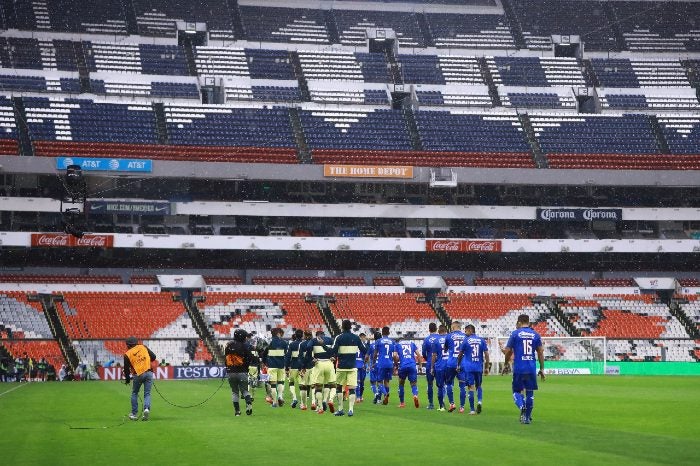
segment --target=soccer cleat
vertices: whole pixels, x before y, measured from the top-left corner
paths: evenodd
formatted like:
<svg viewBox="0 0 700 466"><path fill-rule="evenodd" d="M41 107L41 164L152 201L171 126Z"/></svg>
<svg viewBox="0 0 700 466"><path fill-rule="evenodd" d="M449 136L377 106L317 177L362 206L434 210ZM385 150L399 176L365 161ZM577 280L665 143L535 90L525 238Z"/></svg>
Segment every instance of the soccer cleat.
<svg viewBox="0 0 700 466"><path fill-rule="evenodd" d="M347 417L352 417L354 414L353 410L349 410L347 415L349 416Z"/></svg>
<svg viewBox="0 0 700 466"><path fill-rule="evenodd" d="M419 400L417 395L416 394L413 398L415 408L419 408L420 406Z"/></svg>
<svg viewBox="0 0 700 466"><path fill-rule="evenodd" d="M317 414L321 415L322 414L324 413L324 409L320 408L317 410Z"/></svg>
<svg viewBox="0 0 700 466"><path fill-rule="evenodd" d="M526 414L526 410L525 406L522 406L520 412L520 423L523 424L529 423L529 421Z"/></svg>
<svg viewBox="0 0 700 466"><path fill-rule="evenodd" d="M448 412L453 412L456 408L455 404L453 403L451 403L449 407Z"/></svg>
<svg viewBox="0 0 700 466"><path fill-rule="evenodd" d="M272 403L271 406L272 408L276 408L279 406L275 403Z"/></svg>
<svg viewBox="0 0 700 466"><path fill-rule="evenodd" d="M465 411L464 407L460 407L458 411L460 414L465 412Z"/></svg>
<svg viewBox="0 0 700 466"><path fill-rule="evenodd" d="M291 405L291 408L294 409L296 408L298 404L298 400L294 399Z"/></svg>
<svg viewBox="0 0 700 466"><path fill-rule="evenodd" d="M331 412L329 413L334 413L335 411L335 407L333 402L329 401L327 404L328 410Z"/></svg>
<svg viewBox="0 0 700 466"><path fill-rule="evenodd" d="M361 403L363 402L363 398L359 397L361 398L356 398L356 403Z"/></svg>
<svg viewBox="0 0 700 466"><path fill-rule="evenodd" d="M149 409L144 409L143 411L143 415L142 417L143 421L147 421L149 419L150 411Z"/></svg>
<svg viewBox="0 0 700 466"><path fill-rule="evenodd" d="M374 398L373 400L373 404L378 404L381 399L381 394L379 393L377 393Z"/></svg>
<svg viewBox="0 0 700 466"><path fill-rule="evenodd" d="M520 422L523 424L531 424L531 420L528 418L526 418L522 421Z"/></svg>
<svg viewBox="0 0 700 466"><path fill-rule="evenodd" d="M307 410L307 406L305 404L301 404L300 409L300 410L304 411Z"/></svg>
<svg viewBox="0 0 700 466"><path fill-rule="evenodd" d="M315 403L312 403L310 407L311 409L311 410L315 411L316 409L317 408Z"/></svg>
<svg viewBox="0 0 700 466"><path fill-rule="evenodd" d="M265 401L270 404L273 404L273 401L272 397L268 396L266 396Z"/></svg>
<svg viewBox="0 0 700 466"><path fill-rule="evenodd" d="M130 420L134 420L135 421L139 419L137 418L139 418L137 414L131 413L130 413L128 417L129 417Z"/></svg>
<svg viewBox="0 0 700 466"><path fill-rule="evenodd" d="M240 411L236 411L235 413L235 417L239 417L241 416L241 412Z"/></svg>
<svg viewBox="0 0 700 466"><path fill-rule="evenodd" d="M477 412L472 410L472 411L469 412L469 415L476 415L477 413Z"/></svg>
<svg viewBox="0 0 700 466"><path fill-rule="evenodd" d="M282 407L284 405L285 401L283 399L279 398L278 401L279 407Z"/></svg>
<svg viewBox="0 0 700 466"><path fill-rule="evenodd" d="M253 411L252 409L252 405L248 405L246 408L246 415L250 416L250 414L251 416Z"/></svg>
<svg viewBox="0 0 700 466"><path fill-rule="evenodd" d="M440 407L436 410L439 412L445 412L445 408L444 407Z"/></svg>
<svg viewBox="0 0 700 466"><path fill-rule="evenodd" d="M383 405L387 405L389 401L389 396L390 395L386 394L383 399L382 402Z"/></svg>
<svg viewBox="0 0 700 466"><path fill-rule="evenodd" d="M426 409L431 410L435 409L434 404L429 404Z"/></svg>
<svg viewBox="0 0 700 466"><path fill-rule="evenodd" d="M400 408L405 408L405 404L406 403L402 402L397 406Z"/></svg>
<svg viewBox="0 0 700 466"><path fill-rule="evenodd" d="M336 416L341 417L339 416L344 416L345 414L343 410L338 410L340 411L335 412L334 416Z"/></svg>
<svg viewBox="0 0 700 466"><path fill-rule="evenodd" d="M482 410L482 404L480 401L477 405L476 409L476 413L479 414L481 414Z"/></svg>

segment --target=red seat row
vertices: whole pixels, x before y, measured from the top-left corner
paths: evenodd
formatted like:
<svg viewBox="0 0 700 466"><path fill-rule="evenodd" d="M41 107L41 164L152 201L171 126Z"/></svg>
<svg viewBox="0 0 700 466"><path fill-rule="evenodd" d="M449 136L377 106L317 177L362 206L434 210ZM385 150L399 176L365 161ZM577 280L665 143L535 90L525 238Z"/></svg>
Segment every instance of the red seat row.
<svg viewBox="0 0 700 466"><path fill-rule="evenodd" d="M255 147L186 146L116 143L104 143L65 141L34 141L35 155L52 157L63 156L107 157L126 158L140 158L160 160L173 160L223 162L264 163L294 164L299 162L295 148Z"/></svg>
<svg viewBox="0 0 700 466"><path fill-rule="evenodd" d="M320 149L316 149L311 152L315 163L344 163L365 165L370 164L395 165L399 164L415 166L452 166L498 168L535 168L535 163L530 153L519 153L499 152L495 153L477 152L442 152L420 151L392 151L370 150Z"/></svg>
<svg viewBox="0 0 700 466"><path fill-rule="evenodd" d="M0 139L0 155L19 155L19 145L17 140L9 139Z"/></svg>
<svg viewBox="0 0 700 466"><path fill-rule="evenodd" d="M700 155L641 154L584 154L556 153L558 154L546 154L550 168L577 169L581 168L608 169L664 169L673 170L700 169Z"/></svg>
<svg viewBox="0 0 700 466"><path fill-rule="evenodd" d="M7 275L0 275L0 282L5 283L88 283L111 284L121 284L122 280L120 276L100 275L31 275L9 274Z"/></svg>

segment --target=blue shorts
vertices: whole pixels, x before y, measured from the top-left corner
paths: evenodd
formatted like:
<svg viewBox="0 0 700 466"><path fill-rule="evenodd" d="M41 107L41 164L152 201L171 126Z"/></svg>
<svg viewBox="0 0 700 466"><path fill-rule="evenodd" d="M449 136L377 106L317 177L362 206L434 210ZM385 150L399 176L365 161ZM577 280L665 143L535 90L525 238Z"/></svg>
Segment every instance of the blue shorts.
<svg viewBox="0 0 700 466"><path fill-rule="evenodd" d="M512 387L513 393L520 392L524 389L527 390L538 390L537 377L537 373L514 373L513 376Z"/></svg>
<svg viewBox="0 0 700 466"><path fill-rule="evenodd" d="M435 382L438 387L444 386L445 382L445 369L435 369Z"/></svg>
<svg viewBox="0 0 700 466"><path fill-rule="evenodd" d="M378 367L374 366L367 372L369 373L369 377L370 383L376 383L377 381L377 368Z"/></svg>
<svg viewBox="0 0 700 466"><path fill-rule="evenodd" d="M465 381L468 386L474 386L478 388L482 385L482 381L483 373L478 371L470 371L468 372L462 371L462 373L465 377Z"/></svg>
<svg viewBox="0 0 700 466"><path fill-rule="evenodd" d="M377 381L385 381L392 380L393 371L393 367L389 367L387 368L378 368Z"/></svg>
<svg viewBox="0 0 700 466"><path fill-rule="evenodd" d="M455 377L457 376L457 372L456 367L447 367L445 370L445 384L448 385L452 385L454 382Z"/></svg>
<svg viewBox="0 0 700 466"><path fill-rule="evenodd" d="M415 365L411 367L407 367L399 368L398 372L398 376L400 380L408 379L410 383L417 383L417 371Z"/></svg>

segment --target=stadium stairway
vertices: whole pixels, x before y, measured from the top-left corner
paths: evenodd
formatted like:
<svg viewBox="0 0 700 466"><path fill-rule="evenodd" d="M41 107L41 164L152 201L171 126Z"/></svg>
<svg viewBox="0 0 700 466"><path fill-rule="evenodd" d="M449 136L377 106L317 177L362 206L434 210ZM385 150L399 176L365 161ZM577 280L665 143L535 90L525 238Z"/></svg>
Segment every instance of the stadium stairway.
<svg viewBox="0 0 700 466"><path fill-rule="evenodd" d="M690 337L696 339L700 339L700 330L694 322L682 311L678 302L672 302L669 306L670 311L672 315L678 319L683 326Z"/></svg>
<svg viewBox="0 0 700 466"><path fill-rule="evenodd" d="M488 93L491 98L492 102L492 106L498 107L503 105L502 104L498 90L491 73L486 59L485 57L479 57L477 58L481 74L488 87Z"/></svg>
<svg viewBox="0 0 700 466"><path fill-rule="evenodd" d="M649 115L649 122L653 132L656 139L657 145L661 154L670 154L671 152L669 148L660 125L656 116L657 115Z"/></svg>
<svg viewBox="0 0 700 466"><path fill-rule="evenodd" d="M584 77L589 84L595 87L600 87L600 82L596 74L592 64L589 59L585 59L581 61L583 67L583 71Z"/></svg>
<svg viewBox="0 0 700 466"><path fill-rule="evenodd" d="M64 358L68 363L71 368L75 369L80 362L79 357L74 347L69 338L65 328L58 314L55 303L55 299L62 300L60 296L57 298L52 295L44 294L42 295L36 295L33 299L37 299L40 301L52 333L57 342Z"/></svg>
<svg viewBox="0 0 700 466"><path fill-rule="evenodd" d="M435 44L428 21L424 13L416 13L416 19L419 27L423 36L426 47L434 47Z"/></svg>
<svg viewBox="0 0 700 466"><path fill-rule="evenodd" d="M436 295L431 299L426 298L431 306L435 312L441 324L449 328L451 321L442 303L450 301L448 296L440 296Z"/></svg>
<svg viewBox="0 0 700 466"><path fill-rule="evenodd" d="M623 33L620 27L620 23L614 10L612 6L607 2L601 2L606 16L613 32L615 39L615 44L617 51L627 50L627 48Z"/></svg>
<svg viewBox="0 0 700 466"><path fill-rule="evenodd" d="M546 303L552 314L557 320L571 336L580 336L581 334L580 330L576 328L570 320L559 307L557 301L554 299L549 299Z"/></svg>
<svg viewBox="0 0 700 466"><path fill-rule="evenodd" d="M158 139L158 144L168 144L169 142L166 125L166 117L164 105L162 102L154 102L152 106L154 113L156 125L155 123Z"/></svg>
<svg viewBox="0 0 700 466"><path fill-rule="evenodd" d="M91 84L88 67L85 54L85 50L83 47L83 42L75 41L77 42L73 42L73 49L79 76L80 88L80 93L88 93L92 92Z"/></svg>
<svg viewBox="0 0 700 466"><path fill-rule="evenodd" d="M411 141L412 148L415 150L422 151L423 147L420 137L419 133L418 128L413 110L409 105L403 111L406 124L409 134Z"/></svg>
<svg viewBox="0 0 700 466"><path fill-rule="evenodd" d="M515 44L517 49L526 49L527 47L524 37L521 25L511 5L509 0L502 0L502 5L507 19L510 25L511 32L512 32Z"/></svg>
<svg viewBox="0 0 700 466"><path fill-rule="evenodd" d="M548 168L547 159L542 151L536 136L531 120L527 114L519 114L518 117L525 132L528 142L530 145L534 161L537 168Z"/></svg>
<svg viewBox="0 0 700 466"><path fill-rule="evenodd" d="M337 44L341 43L337 25L332 10L325 10L323 11L325 23L327 28L328 34L329 39L332 44Z"/></svg>
<svg viewBox="0 0 700 466"><path fill-rule="evenodd" d="M25 156L34 156L34 151L29 134L25 109L23 101L20 97L13 97L12 99L15 117L17 124L18 137L19 143L20 155Z"/></svg>
<svg viewBox="0 0 700 466"><path fill-rule="evenodd" d="M132 0L120 0L122 7L122 11L124 11L126 23L127 31L129 35L139 35L138 26L135 9L134 9Z"/></svg>
<svg viewBox="0 0 700 466"><path fill-rule="evenodd" d="M196 304L200 297L194 296L189 291L183 291L180 296L173 296L173 299L182 301L197 333L210 353L218 364L224 364L224 354L206 323Z"/></svg>
<svg viewBox="0 0 700 466"><path fill-rule="evenodd" d="M317 304L319 310L327 327L333 336L337 335L342 332L330 308L328 300L335 298L329 297L319 297L317 298L310 296L306 300L315 300Z"/></svg>
<svg viewBox="0 0 700 466"><path fill-rule="evenodd" d="M246 40L246 34L243 25L239 8L238 1L236 0L229 0L228 3L229 10L231 14L234 36L236 40Z"/></svg>
<svg viewBox="0 0 700 466"><path fill-rule="evenodd" d="M293 67L294 73L297 79L299 88L302 98L302 100L307 102L311 101L311 95L309 90L308 83L306 80L298 53L294 51L289 51L289 55L290 63Z"/></svg>
<svg viewBox="0 0 700 466"><path fill-rule="evenodd" d="M294 136L298 149L298 155L301 163L308 164L313 163L310 150L306 141L298 110L296 107L290 107L289 110L290 121Z"/></svg>

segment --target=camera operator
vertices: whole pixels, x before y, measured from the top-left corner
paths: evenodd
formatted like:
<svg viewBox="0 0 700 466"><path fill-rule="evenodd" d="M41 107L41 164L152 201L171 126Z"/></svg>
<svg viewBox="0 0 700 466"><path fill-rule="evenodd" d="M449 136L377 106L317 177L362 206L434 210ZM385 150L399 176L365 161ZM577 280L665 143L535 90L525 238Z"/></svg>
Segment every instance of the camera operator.
<svg viewBox="0 0 700 466"><path fill-rule="evenodd" d="M247 332L241 328L234 331L234 339L227 344L225 348L225 354L226 366L229 382L232 392L232 400L235 412L235 416L241 416L239 398L244 398L246 402L246 415L252 415L252 399L248 387L248 381L249 367L258 364L257 358L253 354L250 347L246 342L247 336Z"/></svg>

